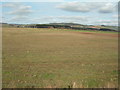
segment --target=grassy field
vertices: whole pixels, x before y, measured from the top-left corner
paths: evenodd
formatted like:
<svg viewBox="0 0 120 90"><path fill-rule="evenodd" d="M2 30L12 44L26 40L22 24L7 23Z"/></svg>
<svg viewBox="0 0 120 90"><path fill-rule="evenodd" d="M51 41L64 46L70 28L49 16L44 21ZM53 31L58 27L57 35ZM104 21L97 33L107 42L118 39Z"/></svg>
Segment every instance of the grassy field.
<svg viewBox="0 0 120 90"><path fill-rule="evenodd" d="M3 28L3 51L2 72L3 85L2 83L3 88L32 88L30 87L39 88L66 88L70 87L75 88L96 88L94 87L103 88L101 87L113 88L118 86L117 84L118 78L117 80L118 74L117 70L118 64L118 37L117 33L106 32L100 32L94 31L91 32L85 31L58 29L47 29L25 28Z"/></svg>

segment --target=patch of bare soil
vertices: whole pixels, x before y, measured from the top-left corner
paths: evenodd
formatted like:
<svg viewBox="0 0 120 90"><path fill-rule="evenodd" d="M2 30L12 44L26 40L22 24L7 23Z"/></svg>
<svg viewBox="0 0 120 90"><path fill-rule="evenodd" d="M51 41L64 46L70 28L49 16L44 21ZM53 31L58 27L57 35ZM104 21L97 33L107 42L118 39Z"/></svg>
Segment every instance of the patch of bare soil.
<svg viewBox="0 0 120 90"><path fill-rule="evenodd" d="M100 33L88 32L76 32L79 34L87 34L92 35L105 36L116 37L120 37L120 35L111 33Z"/></svg>

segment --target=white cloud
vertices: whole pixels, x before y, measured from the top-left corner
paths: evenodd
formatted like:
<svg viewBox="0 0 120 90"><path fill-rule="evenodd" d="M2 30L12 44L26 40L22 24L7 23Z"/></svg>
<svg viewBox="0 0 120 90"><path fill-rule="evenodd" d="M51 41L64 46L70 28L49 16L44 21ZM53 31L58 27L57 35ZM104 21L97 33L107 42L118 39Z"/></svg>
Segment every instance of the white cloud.
<svg viewBox="0 0 120 90"><path fill-rule="evenodd" d="M92 17L84 16L45 16L38 18L32 18L25 16L17 16L13 17L10 19L6 21L8 22L15 23L19 23L19 24L23 23L26 24L24 23L29 24L36 24L40 23L38 24L51 23L77 23L81 24L96 25L118 25L118 20L116 19L107 20L103 19L99 20L93 19Z"/></svg>
<svg viewBox="0 0 120 90"><path fill-rule="evenodd" d="M65 0L2 0L2 2L63 2Z"/></svg>
<svg viewBox="0 0 120 90"><path fill-rule="evenodd" d="M113 15L112 18L116 19L120 18L120 15L116 14L117 15Z"/></svg>
<svg viewBox="0 0 120 90"><path fill-rule="evenodd" d="M90 4L92 3L88 3L74 2L68 2L64 3L60 5L59 5L56 7L67 11L80 12L88 12L92 9L95 8Z"/></svg>
<svg viewBox="0 0 120 90"><path fill-rule="evenodd" d="M94 22L94 24L103 25L112 25L115 26L113 25L117 26L118 24L118 20L98 20Z"/></svg>
<svg viewBox="0 0 120 90"><path fill-rule="evenodd" d="M63 19L70 20L68 19L73 20L83 20L81 21L85 20L86 21L88 17L86 16L60 16L56 17L59 19Z"/></svg>
<svg viewBox="0 0 120 90"><path fill-rule="evenodd" d="M28 18L29 19L27 16L14 16L16 17L12 17L11 20L12 21L23 21Z"/></svg>
<svg viewBox="0 0 120 90"><path fill-rule="evenodd" d="M89 20L87 19L90 17L82 16L45 16L43 17L34 19L34 17L32 21L32 22L37 23L51 23L56 22L57 23L64 22L69 23L67 22L80 23L84 23Z"/></svg>
<svg viewBox="0 0 120 90"><path fill-rule="evenodd" d="M66 2L70 0L68 0L0 0L3 2ZM86 2L119 2L119 0L75 0L73 1Z"/></svg>
<svg viewBox="0 0 120 90"><path fill-rule="evenodd" d="M6 8L11 10L8 12L3 11L4 16L6 14L10 16L11 14L11 18L9 19L4 20L10 22L10 21L13 22L20 22L21 20L21 23L27 20L28 20L28 15L30 15L33 11L31 9L32 7L28 5L24 5L21 3L17 3L13 2L15 3L9 3L3 4L3 8ZM22 22L22 20L23 20L23 21Z"/></svg>
<svg viewBox="0 0 120 90"><path fill-rule="evenodd" d="M116 9L117 8L115 3L102 3L98 2L100 3L94 2L81 2L76 1L72 2L64 2L64 3L57 6L56 7L63 10L67 11L76 12L84 12L82 13L86 12L95 11L99 11L101 13L111 13L115 11Z"/></svg>
<svg viewBox="0 0 120 90"><path fill-rule="evenodd" d="M114 18L118 18L118 15L113 15L112 17Z"/></svg>
<svg viewBox="0 0 120 90"><path fill-rule="evenodd" d="M15 16L6 20L8 23L13 23L20 24L24 23L22 24L29 24L33 21L32 20L30 17L26 16L17 16L19 15Z"/></svg>
<svg viewBox="0 0 120 90"><path fill-rule="evenodd" d="M112 18L112 14L110 14L112 19L115 19L113 20L107 20L101 16L99 17L104 20L95 20L99 18L96 16L97 18L94 17L90 14L85 14L85 16L81 16L81 14L78 15L80 16L74 16L74 14L71 14L71 16L66 15L64 16L63 17L61 13L60 15L62 16L48 16L34 17L30 18L29 15L31 15L33 11L32 12L32 7L28 5L24 5L21 3L7 3L2 5L4 6L2 7L6 8L10 8L11 10L12 11L6 13L10 16L7 18L3 20L14 23L44 23L65 22L67 23L70 22L84 24L97 24L102 25L100 24L109 25L113 25L117 24L117 21L115 17L117 17L117 15L114 15ZM90 12L95 10L94 14L99 15L95 13L97 12L104 13L106 12L100 12L100 10L107 11L108 9L109 13L112 11L109 11L109 7L115 6L112 4L114 3L89 3L73 2L68 2L61 4L56 7L67 11L76 12ZM115 12L114 14L116 14ZM36 13L37 15L37 12Z"/></svg>
<svg viewBox="0 0 120 90"><path fill-rule="evenodd" d="M116 8L114 4L110 3L107 3L99 9L99 12L102 13L110 13L114 12Z"/></svg>
<svg viewBox="0 0 120 90"><path fill-rule="evenodd" d="M9 8L16 8L22 5L19 4L21 3L17 3L16 2L12 3L7 3L2 5L3 7L4 9L4 7Z"/></svg>
<svg viewBox="0 0 120 90"><path fill-rule="evenodd" d="M23 6L21 7L17 7L19 8L13 11L9 12L8 13L8 14L15 15L27 15L31 13L32 12L31 7L32 6Z"/></svg>
<svg viewBox="0 0 120 90"><path fill-rule="evenodd" d="M11 8L13 9L9 12L7 12L7 14L14 15L26 15L32 12L31 8L33 8L31 6L20 4L22 3L5 3L7 4L3 4L3 8ZM3 10L3 12L4 12L4 11Z"/></svg>

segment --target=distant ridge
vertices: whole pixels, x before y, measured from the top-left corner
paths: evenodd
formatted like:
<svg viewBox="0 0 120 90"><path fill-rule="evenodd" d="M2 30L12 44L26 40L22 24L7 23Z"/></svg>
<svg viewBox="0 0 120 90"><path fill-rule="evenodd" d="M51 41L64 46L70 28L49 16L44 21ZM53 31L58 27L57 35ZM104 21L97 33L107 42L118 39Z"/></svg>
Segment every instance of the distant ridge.
<svg viewBox="0 0 120 90"><path fill-rule="evenodd" d="M118 28L118 26L114 26L102 25L86 25L75 23L56 23L42 24L12 24L4 23L0 23L2 26L3 27L18 27L33 28L60 28L64 29L62 28L67 29L82 30L91 30L106 31L119 31Z"/></svg>
<svg viewBox="0 0 120 90"><path fill-rule="evenodd" d="M83 24L73 23L49 23L52 25L81 25Z"/></svg>

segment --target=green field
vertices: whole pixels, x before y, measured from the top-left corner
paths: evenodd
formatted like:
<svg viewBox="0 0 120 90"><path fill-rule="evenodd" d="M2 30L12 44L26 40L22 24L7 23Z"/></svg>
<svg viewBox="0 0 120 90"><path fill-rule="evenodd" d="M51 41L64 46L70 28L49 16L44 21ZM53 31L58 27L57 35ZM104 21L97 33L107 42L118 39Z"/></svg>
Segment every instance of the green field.
<svg viewBox="0 0 120 90"><path fill-rule="evenodd" d="M39 88L69 88L67 87L76 88L94 88L98 87L111 88L117 87L118 81L117 77L118 77L117 71L118 67L118 35L117 33L93 31L90 32L84 31L61 29L48 29L26 28L3 28L3 40L2 73L2 84L3 88L32 88L30 87Z"/></svg>

